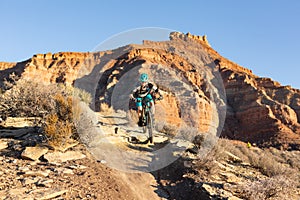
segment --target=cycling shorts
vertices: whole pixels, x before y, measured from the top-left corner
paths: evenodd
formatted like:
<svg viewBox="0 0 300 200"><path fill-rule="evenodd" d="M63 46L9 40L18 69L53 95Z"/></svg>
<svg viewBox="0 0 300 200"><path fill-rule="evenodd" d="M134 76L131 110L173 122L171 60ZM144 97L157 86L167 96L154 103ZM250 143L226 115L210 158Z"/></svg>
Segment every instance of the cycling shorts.
<svg viewBox="0 0 300 200"><path fill-rule="evenodd" d="M137 98L136 99L136 107L141 107L142 105L142 100L143 98L139 97ZM150 102L154 102L151 94L148 94L144 97L146 100Z"/></svg>

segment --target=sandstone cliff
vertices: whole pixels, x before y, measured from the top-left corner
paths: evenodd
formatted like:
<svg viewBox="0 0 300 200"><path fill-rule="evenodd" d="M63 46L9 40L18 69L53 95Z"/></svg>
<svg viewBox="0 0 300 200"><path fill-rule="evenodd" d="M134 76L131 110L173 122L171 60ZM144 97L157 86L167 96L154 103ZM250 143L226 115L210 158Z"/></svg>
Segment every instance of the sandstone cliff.
<svg viewBox="0 0 300 200"><path fill-rule="evenodd" d="M255 143L259 145L270 145L279 147L300 149L300 91L287 86L282 86L277 82L267 78L262 78L255 75L249 70L223 57L210 47L206 37L177 33L170 33L170 41L161 42L145 41L143 45L130 45L109 51L92 53L78 53L64 52L52 54L39 54L26 61L18 63L0 63L0 83L2 87L4 79L9 79L9 75L13 73L21 77L45 83L62 83L79 86L93 94L94 100L93 108L98 111L102 103L107 103L119 109L128 103L128 94L136 82L132 81L132 85L117 84L118 82L125 83L129 80L135 80L139 72L149 72L151 76L158 83L164 94L165 98L160 105L162 110L169 110L163 114L167 122L179 125L184 120L190 125L195 127L205 133L212 128L218 129L218 124L212 124L215 114L221 110L214 110L214 102L219 107L226 103L226 121L221 133L223 137ZM187 100L195 102L193 106L184 104L183 98L190 98ZM222 84L214 79L219 73ZM189 92L188 96L179 92L184 90ZM186 109L194 112L185 112ZM221 91L215 92L216 88ZM168 78L173 81L164 80ZM224 88L225 93L221 94Z"/></svg>

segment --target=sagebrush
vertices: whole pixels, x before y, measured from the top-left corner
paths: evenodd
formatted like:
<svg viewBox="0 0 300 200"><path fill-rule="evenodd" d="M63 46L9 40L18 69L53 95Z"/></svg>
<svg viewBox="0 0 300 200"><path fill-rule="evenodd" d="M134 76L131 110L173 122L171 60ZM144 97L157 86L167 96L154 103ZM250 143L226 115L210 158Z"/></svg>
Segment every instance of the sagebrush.
<svg viewBox="0 0 300 200"><path fill-rule="evenodd" d="M72 139L78 138L76 132L74 119L80 112L78 101L82 101L88 104L91 102L91 95L85 91L61 84L44 84L30 80L20 79L14 83L9 82L7 88L9 89L2 91L0 98L0 105L1 117L5 119L7 117L38 117L42 119L40 124L36 124L36 126L41 126L50 145L58 147L64 146L66 144Z"/></svg>

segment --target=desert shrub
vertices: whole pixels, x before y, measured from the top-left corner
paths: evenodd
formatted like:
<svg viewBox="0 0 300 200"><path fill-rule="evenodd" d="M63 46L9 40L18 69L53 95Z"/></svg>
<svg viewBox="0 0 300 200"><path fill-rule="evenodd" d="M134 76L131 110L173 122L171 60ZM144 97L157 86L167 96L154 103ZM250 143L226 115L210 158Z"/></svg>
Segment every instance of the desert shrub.
<svg viewBox="0 0 300 200"><path fill-rule="evenodd" d="M17 117L44 117L49 111L54 109L53 95L60 92L56 85L46 85L33 81L21 79L12 87L4 92L0 97L0 101L2 106L1 113L6 116Z"/></svg>
<svg viewBox="0 0 300 200"><path fill-rule="evenodd" d="M224 139L220 139L218 143L220 145L227 151L237 156L243 160L244 162L248 162L252 166L256 168L263 174L270 177L283 174L284 173L289 173L290 171L291 170L287 169L283 162L282 163L283 159L279 159L279 157L270 152L273 150L266 149L252 148L248 148L246 144L242 145L232 145L229 140Z"/></svg>
<svg viewBox="0 0 300 200"><path fill-rule="evenodd" d="M58 148L63 147L69 143L71 139L75 139L77 138L76 131L73 119L73 111L72 107L73 107L72 99L70 96L66 97L60 94L58 94L54 97L55 105L55 109L50 114L46 116L45 123L43 128L49 144L55 148L57 147Z"/></svg>
<svg viewBox="0 0 300 200"><path fill-rule="evenodd" d="M295 181L286 177L287 176L279 175L268 179L261 180L250 182L250 181L246 183L242 186L242 190L241 197L247 199L251 200L262 199L268 199L277 197L277 199L284 199L295 191L292 189L296 187L295 185Z"/></svg>
<svg viewBox="0 0 300 200"><path fill-rule="evenodd" d="M91 95L90 93L85 91L85 90L70 86L67 86L63 84L58 84L58 86L62 92L64 96L72 96L79 99L85 103L89 105L91 103L92 99Z"/></svg>
<svg viewBox="0 0 300 200"><path fill-rule="evenodd" d="M217 163L222 160L224 160L224 152L225 150L223 146L218 143L205 155L205 157L201 159L198 159L195 163L195 169L196 169L202 172L203 173L199 173L202 174L205 176L211 176L219 172L219 168ZM200 152L204 150L203 149L202 147L206 144L203 144L201 148L200 146Z"/></svg>
<svg viewBox="0 0 300 200"><path fill-rule="evenodd" d="M73 133L73 131L74 127L72 123L68 121L65 121L59 120L58 116L55 114L51 114L47 116L44 129L46 136L48 140L48 144L55 148L58 148L63 147L70 142L70 139Z"/></svg>
<svg viewBox="0 0 300 200"><path fill-rule="evenodd" d="M175 136L177 133L177 129L179 128L175 126L170 124L164 123L160 130L159 131L167 135L171 136Z"/></svg>
<svg viewBox="0 0 300 200"><path fill-rule="evenodd" d="M263 174L270 177L286 173L289 171L283 163L279 162L278 161L274 155L268 151L268 149L257 151L255 151L250 148L241 148L242 153L247 157L246 161L250 163L253 167L257 168Z"/></svg>
<svg viewBox="0 0 300 200"><path fill-rule="evenodd" d="M87 92L83 90L69 86L54 84L48 84L48 85L38 82L24 79L20 79L15 82L5 82L7 90L3 91L3 92L0 96L0 108L1 114L7 117L45 117L54 110L56 105L54 101L54 96L58 94L62 94L65 96L72 96L81 100L88 104L91 102L91 95Z"/></svg>
<svg viewBox="0 0 300 200"><path fill-rule="evenodd" d="M91 94L85 91L86 90L77 89L79 88L74 88L73 96L76 96L77 97L82 101L89 105L91 103L92 99Z"/></svg>
<svg viewBox="0 0 300 200"><path fill-rule="evenodd" d="M248 148L246 143L232 141L224 139L219 139L215 146L214 146L204 158L195 160L193 167L195 169L199 172L197 176L202 181L210 180L209 177L214 177L222 171L224 171L224 167L228 162L232 165L237 166L236 175L243 178L242 181L237 183L233 186L237 196L243 199L286 199L286 197L294 197L293 195L299 191L300 181L300 177L299 170L296 163L299 163L299 154L296 150L295 152L281 151L272 149L262 149L254 147ZM239 172L240 167L246 169L252 167L251 171L254 170L266 176L255 176L253 177L248 175L244 176L243 170ZM230 163L231 161L225 151L227 151L239 157L244 163L248 162L251 165L243 165L243 163ZM202 144L199 152L203 151L204 144ZM292 200L296 198L288 198Z"/></svg>
<svg viewBox="0 0 300 200"><path fill-rule="evenodd" d="M57 146L64 146L70 139L78 138L76 133L74 117L79 118L80 110L79 101L82 101L89 105L91 101L91 95L85 91L73 87L60 84L50 84L46 85L38 82L20 79L16 82L9 82L7 87L8 89L0 97L0 104L1 114L7 117L38 117L42 118L42 123L37 125L42 125L45 134L50 145Z"/></svg>
<svg viewBox="0 0 300 200"><path fill-rule="evenodd" d="M204 159L198 161L197 165L202 167L209 171L210 171L210 168L214 168L215 162L223 161L228 159L227 155L223 152L227 151L235 155L240 158L244 162L250 163L252 167L256 168L263 174L269 177L272 177L284 174L296 174L296 171L299 171L297 167L294 169L287 167L288 164L295 166L296 162L289 158L290 163L288 161L284 162L278 162L284 159L279 159L267 149L249 148L245 145L238 144L240 145L232 145L232 141L224 139L219 139L217 143L207 155Z"/></svg>
<svg viewBox="0 0 300 200"><path fill-rule="evenodd" d="M263 174L268 176L270 177L282 174L285 172L286 172L286 167L282 164L275 161L274 162L274 158L268 153L265 153L265 152L261 154L257 160L256 158L256 162L253 162L252 160L252 164L260 170Z"/></svg>

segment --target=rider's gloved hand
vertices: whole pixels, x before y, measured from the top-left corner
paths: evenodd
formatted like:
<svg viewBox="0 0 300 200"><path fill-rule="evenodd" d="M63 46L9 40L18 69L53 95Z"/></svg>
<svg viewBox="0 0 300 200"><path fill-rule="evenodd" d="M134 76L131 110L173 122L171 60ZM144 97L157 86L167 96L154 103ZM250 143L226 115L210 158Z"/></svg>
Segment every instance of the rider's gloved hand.
<svg viewBox="0 0 300 200"><path fill-rule="evenodd" d="M130 94L130 99L134 101L136 101L136 98L132 95L134 94Z"/></svg>

